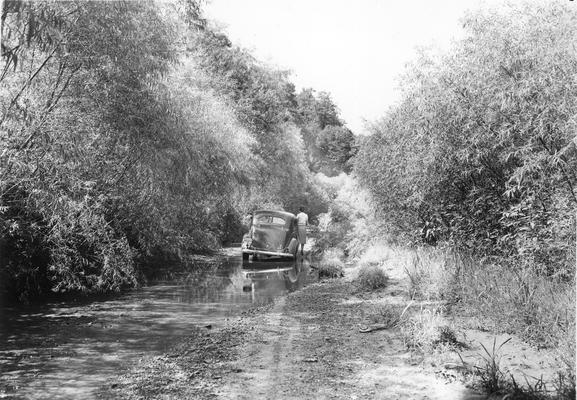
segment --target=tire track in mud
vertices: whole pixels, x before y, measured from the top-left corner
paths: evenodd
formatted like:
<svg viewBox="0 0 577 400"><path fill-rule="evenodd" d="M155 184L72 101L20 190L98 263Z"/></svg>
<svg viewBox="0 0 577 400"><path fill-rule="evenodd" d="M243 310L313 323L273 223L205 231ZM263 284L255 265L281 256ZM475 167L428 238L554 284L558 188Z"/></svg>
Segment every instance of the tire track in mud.
<svg viewBox="0 0 577 400"><path fill-rule="evenodd" d="M270 343L262 349L263 373L258 384L258 391L255 393L247 394L247 398L258 398L257 395L261 398L276 398L276 392L281 383L280 381L285 374L286 367L284 364L284 360L287 356L286 352L291 346L294 336L294 328L285 315L286 298L283 297L277 300L271 313L271 317L266 319L266 324L262 328L266 331L274 334L274 342Z"/></svg>
<svg viewBox="0 0 577 400"><path fill-rule="evenodd" d="M279 387L283 386L283 380L290 374L286 359L290 357L289 353L293 347L292 344L300 329L300 324L293 318L288 317L285 313L286 298L282 297L276 300L272 309L264 314L252 318L255 324L252 328L256 331L256 338L242 347L240 359L235 363L234 369L240 372L224 387L217 394L219 399L270 399L279 398Z"/></svg>

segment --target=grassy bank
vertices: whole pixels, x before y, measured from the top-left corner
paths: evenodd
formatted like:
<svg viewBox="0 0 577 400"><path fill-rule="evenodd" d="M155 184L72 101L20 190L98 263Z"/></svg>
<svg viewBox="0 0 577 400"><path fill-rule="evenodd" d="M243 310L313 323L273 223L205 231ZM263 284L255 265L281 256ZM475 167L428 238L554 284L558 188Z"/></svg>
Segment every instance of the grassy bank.
<svg viewBox="0 0 577 400"><path fill-rule="evenodd" d="M370 247L359 259L358 264L395 275L405 282L405 294L412 304L409 310L391 307L376 311L376 320L397 321L407 346L425 354L447 351L457 354L465 354L468 346L464 337L480 335L494 340L479 341L480 350L466 362L461 356L454 358L456 367L476 385L491 393L511 394L515 398L575 398L575 288L572 282L539 275L529 270L518 271L494 264L484 263L446 249L429 248L407 249L380 244ZM535 356L549 363L545 376L527 376L523 369L514 370L499 362L503 354L517 351L508 339L513 337L519 346L536 350Z"/></svg>
<svg viewBox="0 0 577 400"><path fill-rule="evenodd" d="M446 348L456 356L451 362L489 392L518 393L525 390L536 398L575 398L575 298L574 271L570 268L572 255L568 253L558 264L551 263L545 268L529 255L521 262L514 262L505 257L473 256L456 251L440 240L436 246L425 245L411 247L410 243L423 242L391 234L391 221L375 211L374 199L360 188L350 176L333 178L327 185L333 185L334 199L330 212L320 217L319 234L322 240L316 242L313 251L325 260L322 264L335 265L345 260L358 266L358 275L355 279L359 291L379 291L389 280L403 282L403 296L407 304L388 304L373 310L375 322L386 326L393 325L399 328L407 347L424 354L432 354ZM517 345L535 350L534 354L527 356L538 359L548 366L543 377L538 369L525 372L522 366L506 367L506 361L500 368L497 362L500 354L518 352ZM477 344L475 353L468 352L464 345L470 342L467 337ZM457 355L467 353L470 357L465 364ZM539 240L532 244L539 248ZM510 337L514 338L501 346Z"/></svg>

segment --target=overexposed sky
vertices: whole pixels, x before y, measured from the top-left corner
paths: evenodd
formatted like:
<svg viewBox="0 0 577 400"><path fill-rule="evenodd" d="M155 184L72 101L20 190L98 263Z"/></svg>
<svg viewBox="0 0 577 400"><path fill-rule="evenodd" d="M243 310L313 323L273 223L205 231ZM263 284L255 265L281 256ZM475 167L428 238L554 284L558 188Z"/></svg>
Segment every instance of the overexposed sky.
<svg viewBox="0 0 577 400"><path fill-rule="evenodd" d="M397 100L397 77L403 70L406 63L415 57L417 46L432 46L442 50L448 48L452 39L463 34L460 19L467 9L477 9L482 3L477 0L242 0L209 0L204 9L206 16L218 23L234 44L249 49L258 59L292 72L291 80L296 84L298 90L304 87L311 87L316 90L329 92L340 110L343 118L355 134L364 133L364 120L371 122L384 115L387 108ZM499 3L499 0L486 0L485 4Z"/></svg>

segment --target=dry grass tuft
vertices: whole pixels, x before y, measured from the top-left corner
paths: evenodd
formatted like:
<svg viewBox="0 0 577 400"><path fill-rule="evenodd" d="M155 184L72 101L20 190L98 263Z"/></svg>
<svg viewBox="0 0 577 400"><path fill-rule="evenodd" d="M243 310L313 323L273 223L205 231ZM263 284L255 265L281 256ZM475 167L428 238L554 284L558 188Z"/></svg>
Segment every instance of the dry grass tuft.
<svg viewBox="0 0 577 400"><path fill-rule="evenodd" d="M329 258L324 258L319 264L317 268L318 270L319 278L339 278L344 276L344 263L340 259L335 257Z"/></svg>
<svg viewBox="0 0 577 400"><path fill-rule="evenodd" d="M396 305L388 303L383 304L378 304L370 306L367 317L372 324L381 325L388 329L400 326L406 321L406 312L410 305L403 308L401 305Z"/></svg>
<svg viewBox="0 0 577 400"><path fill-rule="evenodd" d="M504 373L500 366L500 362L502 357L501 350L503 346L511 340L510 338L506 340L497 347L495 338L493 342L493 345L490 352L482 343L481 346L485 353L479 354L481 361L481 365L475 366L482 388L489 393L498 393L508 386L508 382Z"/></svg>
<svg viewBox="0 0 577 400"><path fill-rule="evenodd" d="M442 249L418 249L405 267L409 294L413 299L444 300L446 308L457 307L459 315L470 316L486 329L499 333L515 333L528 343L546 348L555 349L559 363L559 381L556 385L556 393L563 399L563 393L575 394L575 287L573 282L546 276L529 267L522 268L514 266L485 263L475 259ZM407 344L412 347L433 348L440 321L440 314L435 310L418 313L404 328ZM487 388L495 387L495 371L487 371L481 380ZM536 392L528 382L524 383L522 389L509 381L509 387L520 393ZM491 352L487 352L489 362L493 362ZM532 386L537 389L541 385L537 383Z"/></svg>
<svg viewBox="0 0 577 400"><path fill-rule="evenodd" d="M440 308L434 308L430 309L422 309L413 315L404 322L401 328L401 333L406 346L409 348L418 349L424 352L430 352L435 349L440 347L449 348L455 348L460 346L454 330L446 321L443 317Z"/></svg>
<svg viewBox="0 0 577 400"><path fill-rule="evenodd" d="M362 289L367 290L375 290L385 288L388 282L389 278L382 268L376 265L365 265L360 268L357 279L357 283Z"/></svg>
<svg viewBox="0 0 577 400"><path fill-rule="evenodd" d="M405 273L408 279L408 291L410 297L416 299L439 300L449 300L452 296L452 285L454 282L454 273L455 269L452 264L452 257L445 251L434 249L417 249L413 253L404 268Z"/></svg>
<svg viewBox="0 0 577 400"><path fill-rule="evenodd" d="M565 363L571 370L575 370L575 289L572 283L552 280L529 270L520 271L496 265L469 265L465 263L461 265L458 279L460 284L456 287L463 308L482 315L491 322L493 326L503 332L521 332L524 340L543 347L560 348Z"/></svg>

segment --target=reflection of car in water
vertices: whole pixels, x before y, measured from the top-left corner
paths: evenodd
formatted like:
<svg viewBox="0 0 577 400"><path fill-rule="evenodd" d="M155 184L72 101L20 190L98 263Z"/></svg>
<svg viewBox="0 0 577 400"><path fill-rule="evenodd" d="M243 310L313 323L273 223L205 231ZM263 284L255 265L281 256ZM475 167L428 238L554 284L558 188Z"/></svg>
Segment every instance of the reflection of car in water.
<svg viewBox="0 0 577 400"><path fill-rule="evenodd" d="M260 210L254 213L250 230L243 239L242 246L242 250L243 260L248 260L250 255L253 255L253 260L257 258L274 257L286 257L295 258L296 256L298 242L296 238L296 218L294 214L282 211Z"/></svg>
<svg viewBox="0 0 577 400"><path fill-rule="evenodd" d="M294 261L284 262L250 264L252 268L243 267L241 271L243 284L243 291L248 292L258 292L260 297L273 297L284 292L290 292L304 286L306 279L306 273L303 273L303 266L302 262ZM263 268L263 264L268 265L268 268Z"/></svg>

